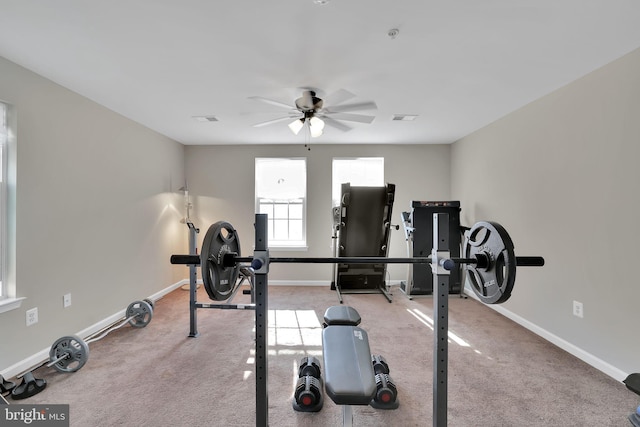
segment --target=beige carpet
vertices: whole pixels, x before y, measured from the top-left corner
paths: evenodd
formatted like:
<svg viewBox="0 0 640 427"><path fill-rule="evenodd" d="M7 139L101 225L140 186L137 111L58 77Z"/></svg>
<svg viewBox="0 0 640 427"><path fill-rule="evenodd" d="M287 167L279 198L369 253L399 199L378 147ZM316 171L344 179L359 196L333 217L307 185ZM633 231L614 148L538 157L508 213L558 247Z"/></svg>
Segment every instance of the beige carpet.
<svg viewBox="0 0 640 427"><path fill-rule="evenodd" d="M254 341L253 311L198 309L200 338L189 338L188 292L178 289L156 303L153 320L146 328L138 329L127 326L90 345L90 359L81 370L72 374L61 374L49 368L37 369L36 377L48 380L48 389L29 399L10 403L70 403L71 426L255 426L255 388L252 358ZM640 402L639 398L619 383L477 302L476 300L450 297L450 329L448 426L629 426L628 415ZM429 324L432 313L432 299L423 297L410 301L396 289L391 305L379 294L345 295L345 303L356 308L362 316L362 327L368 331L372 352L386 357L399 392L400 408L390 411L377 410L367 406L354 408L354 426L432 426L432 331ZM271 426L338 426L342 424L341 409L325 396L324 408L318 413L293 412L291 402L298 362L306 354L321 356L320 324L326 307L338 304L335 292L323 287L270 287L269 294L270 324L269 361L269 421ZM239 295L234 302L248 302L248 297ZM207 302L205 293L200 290L200 302Z"/></svg>

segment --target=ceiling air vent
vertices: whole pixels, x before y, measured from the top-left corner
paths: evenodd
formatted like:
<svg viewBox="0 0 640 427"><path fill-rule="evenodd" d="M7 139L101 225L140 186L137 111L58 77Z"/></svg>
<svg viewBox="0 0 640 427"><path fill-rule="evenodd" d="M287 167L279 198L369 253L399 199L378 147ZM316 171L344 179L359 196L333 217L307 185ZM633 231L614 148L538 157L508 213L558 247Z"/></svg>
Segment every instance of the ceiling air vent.
<svg viewBox="0 0 640 427"><path fill-rule="evenodd" d="M417 117L417 115L402 114L396 114L392 116L392 121L412 121L416 119Z"/></svg>
<svg viewBox="0 0 640 427"><path fill-rule="evenodd" d="M218 120L216 116L211 115L209 116L193 116L193 119L200 122L217 122Z"/></svg>

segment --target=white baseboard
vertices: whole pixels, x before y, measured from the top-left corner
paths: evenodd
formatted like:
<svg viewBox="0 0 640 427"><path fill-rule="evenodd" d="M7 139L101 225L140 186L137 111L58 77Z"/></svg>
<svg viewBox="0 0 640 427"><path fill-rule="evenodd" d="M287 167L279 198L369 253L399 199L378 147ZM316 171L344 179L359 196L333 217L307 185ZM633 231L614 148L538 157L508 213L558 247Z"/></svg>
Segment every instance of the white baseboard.
<svg viewBox="0 0 640 427"><path fill-rule="evenodd" d="M150 299L155 302L171 292L185 284L189 284L189 280L188 279L184 279L180 281L154 294L148 297Z"/></svg>
<svg viewBox="0 0 640 427"><path fill-rule="evenodd" d="M49 360L49 353L52 347L48 347L22 360L0 372L4 379L11 378L41 364L45 361ZM125 318L126 309L124 309L74 334L72 334L84 339L109 326L114 324L119 321ZM182 280L148 297L151 301L156 301L189 281L189 280Z"/></svg>
<svg viewBox="0 0 640 427"><path fill-rule="evenodd" d="M487 305L492 309L529 330L595 368L616 380L621 381L626 378L628 374L588 352L542 328L535 324L512 312L499 305ZM473 291L465 293L474 299L479 300Z"/></svg>
<svg viewBox="0 0 640 427"><path fill-rule="evenodd" d="M325 280L269 280L269 286L324 286L328 287L331 285L331 281Z"/></svg>

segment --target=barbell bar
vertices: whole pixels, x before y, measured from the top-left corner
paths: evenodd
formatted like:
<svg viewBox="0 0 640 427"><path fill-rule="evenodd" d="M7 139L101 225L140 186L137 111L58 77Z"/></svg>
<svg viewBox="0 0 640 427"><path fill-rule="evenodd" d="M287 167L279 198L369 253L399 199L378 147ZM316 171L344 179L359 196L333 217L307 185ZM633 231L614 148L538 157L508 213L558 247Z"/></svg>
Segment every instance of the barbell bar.
<svg viewBox="0 0 640 427"><path fill-rule="evenodd" d="M338 263L351 264L431 264L433 259L429 257L395 258L377 257L269 257L269 263L319 263L334 264ZM441 264L446 270L451 270L458 264L467 264L486 265L487 261L480 259L483 255L476 258L461 258L457 257L441 260ZM239 263L245 263L250 264L254 261L254 257L241 257L234 253L227 253L223 255L222 266L227 267L233 267ZM171 264L184 265L200 265L202 258L198 255L172 255L170 259ZM544 266L544 258L540 256L516 256L516 265L526 267L539 267ZM255 266L256 270L261 266Z"/></svg>
<svg viewBox="0 0 640 427"><path fill-rule="evenodd" d="M200 265L205 289L212 300L226 300L234 291L240 263L250 264L253 269L257 271L267 264L276 263L374 264L433 264L434 257L389 258L385 257L302 257L269 257L268 252L254 253L254 257L241 257L240 252L239 238L235 229L228 222L220 221L211 226L205 236L200 255L171 255L171 264ZM483 303L492 304L505 302L510 297L515 281L516 267L539 267L545 264L544 258L540 256L515 256L513 243L507 232L500 224L493 222L479 222L465 232L464 257L451 258L445 257L437 259L438 267L451 271L459 265L463 265L468 274L472 290Z"/></svg>

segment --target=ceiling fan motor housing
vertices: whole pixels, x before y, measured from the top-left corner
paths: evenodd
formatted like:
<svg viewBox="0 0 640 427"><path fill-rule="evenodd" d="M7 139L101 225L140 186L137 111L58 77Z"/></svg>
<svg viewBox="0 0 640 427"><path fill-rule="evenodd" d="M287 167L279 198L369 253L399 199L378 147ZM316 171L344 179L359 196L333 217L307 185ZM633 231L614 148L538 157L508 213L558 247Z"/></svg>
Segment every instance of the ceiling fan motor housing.
<svg viewBox="0 0 640 427"><path fill-rule="evenodd" d="M322 108L323 104L323 100L317 97L315 91L308 90L304 91L302 97L298 98L295 102L296 107L303 112L313 112L318 110Z"/></svg>

